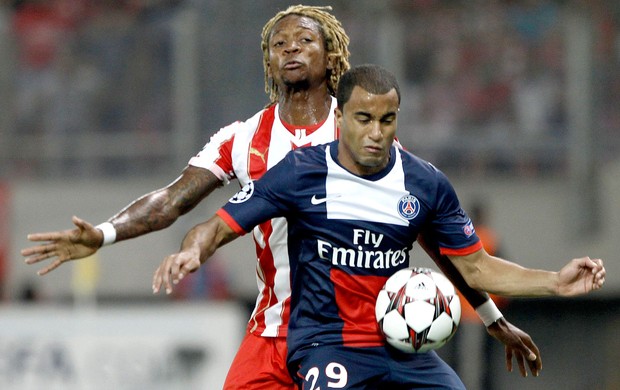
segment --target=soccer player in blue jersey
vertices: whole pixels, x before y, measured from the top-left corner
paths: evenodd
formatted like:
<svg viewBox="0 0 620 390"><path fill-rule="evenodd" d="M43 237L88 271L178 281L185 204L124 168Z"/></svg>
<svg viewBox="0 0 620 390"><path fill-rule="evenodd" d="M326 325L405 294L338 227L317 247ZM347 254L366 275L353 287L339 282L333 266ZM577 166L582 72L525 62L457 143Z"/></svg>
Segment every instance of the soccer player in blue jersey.
<svg viewBox="0 0 620 390"><path fill-rule="evenodd" d="M433 352L418 354L399 353L384 344L374 317L374 304L378 292L387 278L396 271L410 266L408 254L419 232L426 229L472 287L507 296L573 296L601 288L606 277L602 260L586 257L572 260L558 272L529 269L490 255L483 248L470 219L461 208L455 191L445 176L431 164L393 146L400 101L400 92L394 76L379 66L366 65L353 68L342 76L338 90L336 116L341 133L341 139L325 145L298 149L291 152L259 180L248 184L208 221L193 228L183 240L181 252L167 257L154 274L154 288L159 289L162 285L169 289L186 274L195 270L219 247L247 232L262 221L276 217L286 217L289 223L288 240L292 289L291 314L288 339L288 363L292 376L300 388L378 389L391 388L407 389L421 387L460 389L465 388L454 371Z"/></svg>
<svg viewBox="0 0 620 390"><path fill-rule="evenodd" d="M605 275L602 259L575 258L558 272L528 269L487 254L482 247L471 221L460 207L456 194L446 177L432 165L391 145L396 132L400 93L395 78L378 66L360 66L346 73L340 82L336 115L341 132L340 140L326 145L293 151L260 180L247 185L210 220L192 229L184 239L181 252L167 257L155 273L153 286L169 288L184 275L196 269L220 246L243 234L264 220L278 216L285 216L289 222L288 243L291 264L292 298L289 331L289 369L300 386L374 389L389 386L408 388L423 386L439 388L464 388L456 374L433 352L422 354L401 354L384 345L375 321L373 309L377 293L387 278L395 271L409 266L408 253L418 233L424 229L432 231L442 253L448 256L471 286L501 295L518 296L577 295L603 287Z"/></svg>

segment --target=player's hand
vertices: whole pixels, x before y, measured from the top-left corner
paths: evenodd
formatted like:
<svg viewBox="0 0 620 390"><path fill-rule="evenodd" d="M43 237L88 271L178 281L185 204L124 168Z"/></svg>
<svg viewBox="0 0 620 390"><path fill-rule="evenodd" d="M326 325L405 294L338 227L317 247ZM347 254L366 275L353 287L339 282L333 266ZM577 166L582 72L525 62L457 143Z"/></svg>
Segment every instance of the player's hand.
<svg viewBox="0 0 620 390"><path fill-rule="evenodd" d="M172 293L173 285L177 284L186 275L197 270L201 264L199 259L199 255L189 251L184 251L166 257L154 273L153 282L153 293L157 294L163 285L167 295L168 294Z"/></svg>
<svg viewBox="0 0 620 390"><path fill-rule="evenodd" d="M33 242L44 242L44 243L21 250L21 255L27 257L24 261L28 264L33 264L38 263L44 260L51 259L51 263L38 271L38 275L44 275L55 269L67 261L84 258L96 252L103 242L103 235L101 231L89 223L75 216L71 219L76 228L57 232L39 233L30 234L26 237Z"/></svg>
<svg viewBox="0 0 620 390"><path fill-rule="evenodd" d="M571 296L583 294L602 288L605 281L606 272L601 259L591 259L587 256L582 258L574 259L561 269L559 273L558 290L558 294L562 296Z"/></svg>
<svg viewBox="0 0 620 390"><path fill-rule="evenodd" d="M502 318L487 327L487 332L505 345L506 359L506 368L511 373L513 369L513 357L517 362L521 376L526 377L527 373L526 363L533 376L538 376L542 368L542 362L539 350L529 335L503 318Z"/></svg>

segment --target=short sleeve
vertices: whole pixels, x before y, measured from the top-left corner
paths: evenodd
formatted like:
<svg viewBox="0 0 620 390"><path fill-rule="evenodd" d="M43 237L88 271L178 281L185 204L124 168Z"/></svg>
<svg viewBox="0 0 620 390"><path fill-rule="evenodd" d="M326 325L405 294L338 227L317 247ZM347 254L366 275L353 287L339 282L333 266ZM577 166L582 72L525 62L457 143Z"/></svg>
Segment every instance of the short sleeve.
<svg viewBox="0 0 620 390"><path fill-rule="evenodd" d="M296 173L295 164L290 152L285 158L269 170L258 180L250 182L234 195L222 209L229 219L225 221L235 230L234 224L247 233L255 226L270 219L278 217L285 217L295 209L295 195Z"/></svg>
<svg viewBox="0 0 620 390"><path fill-rule="evenodd" d="M481 242L476 234L472 221L461 207L456 193L452 185L444 174L437 170L437 176L436 209L431 223L432 229L437 240L442 254L451 255L465 255L470 254L482 248Z"/></svg>

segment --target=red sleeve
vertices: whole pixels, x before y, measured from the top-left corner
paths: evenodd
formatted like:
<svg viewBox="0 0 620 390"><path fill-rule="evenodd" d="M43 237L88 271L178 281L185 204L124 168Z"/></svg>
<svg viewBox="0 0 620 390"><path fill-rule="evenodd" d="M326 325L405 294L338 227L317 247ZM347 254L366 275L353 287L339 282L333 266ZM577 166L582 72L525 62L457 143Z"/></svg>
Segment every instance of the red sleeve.
<svg viewBox="0 0 620 390"><path fill-rule="evenodd" d="M471 254L483 248L481 240L472 245L464 248L456 248L458 249L450 248L440 247L440 254L445 255L463 256Z"/></svg>

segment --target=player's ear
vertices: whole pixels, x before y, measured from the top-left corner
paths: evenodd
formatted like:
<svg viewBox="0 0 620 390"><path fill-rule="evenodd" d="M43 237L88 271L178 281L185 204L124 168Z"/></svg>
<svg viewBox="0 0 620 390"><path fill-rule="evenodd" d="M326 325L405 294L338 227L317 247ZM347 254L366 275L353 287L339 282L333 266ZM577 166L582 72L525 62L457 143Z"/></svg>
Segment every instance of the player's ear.
<svg viewBox="0 0 620 390"><path fill-rule="evenodd" d="M329 54L327 57L327 65L326 69L331 71L335 68L335 64L337 60L336 57L337 56L333 54Z"/></svg>
<svg viewBox="0 0 620 390"><path fill-rule="evenodd" d="M341 124L343 116L343 114L339 107L336 107L334 110L335 117L336 123L338 128L341 128Z"/></svg>

